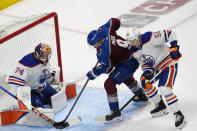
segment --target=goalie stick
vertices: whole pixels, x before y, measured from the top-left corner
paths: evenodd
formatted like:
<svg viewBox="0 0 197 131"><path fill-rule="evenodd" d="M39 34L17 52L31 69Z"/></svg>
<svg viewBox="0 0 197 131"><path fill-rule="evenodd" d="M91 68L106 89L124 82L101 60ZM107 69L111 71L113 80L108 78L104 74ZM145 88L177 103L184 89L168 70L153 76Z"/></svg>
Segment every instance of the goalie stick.
<svg viewBox="0 0 197 131"><path fill-rule="evenodd" d="M55 121L51 119L47 116L39 111L39 110L34 107L31 107L33 108L26 110L31 112L33 113L38 117L44 120L49 123L49 124L57 129L63 129L70 126L74 125L81 121L81 118L79 117L77 117L68 122L65 121L61 122L55 122ZM1 86L0 85L0 89L4 91L4 92L8 94L12 97L20 102L20 104L21 104L27 108L27 106L25 106L23 102L18 98L7 90Z"/></svg>
<svg viewBox="0 0 197 131"><path fill-rule="evenodd" d="M68 114L64 120L60 122L55 123L55 124L53 125L58 126L65 122L71 113L75 106L80 97L86 86L90 79L88 78L85 83L78 96L71 108ZM94 67L96 67L98 64L98 62L97 62Z"/></svg>
<svg viewBox="0 0 197 131"><path fill-rule="evenodd" d="M160 75L163 70L171 64L174 60L172 59L169 61L168 61L166 65L160 69L158 73L150 80L150 83L153 83L156 77ZM135 94L129 101L122 106L119 110L114 112L110 115L115 116L116 116L116 114L121 112L131 101L133 101L136 96ZM94 120L97 121L102 121L107 122L106 117L104 116L98 116L97 118L96 116Z"/></svg>

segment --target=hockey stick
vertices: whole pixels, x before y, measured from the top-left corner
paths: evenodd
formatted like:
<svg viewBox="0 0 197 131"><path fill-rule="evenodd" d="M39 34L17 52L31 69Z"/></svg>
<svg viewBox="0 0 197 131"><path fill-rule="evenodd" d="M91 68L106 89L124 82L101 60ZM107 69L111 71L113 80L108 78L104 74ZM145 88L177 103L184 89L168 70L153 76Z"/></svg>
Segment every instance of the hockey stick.
<svg viewBox="0 0 197 131"><path fill-rule="evenodd" d="M90 79L88 78L85 83L78 96L71 108L68 114L64 120L60 122L55 123L54 126L58 126L57 127L63 123L65 123L65 122L68 118L74 108L80 97L86 86ZM95 66L94 66L95 68L98 64L98 61Z"/></svg>
<svg viewBox="0 0 197 131"><path fill-rule="evenodd" d="M163 70L167 68L165 67L168 67L173 61L173 59L170 59L172 60L168 61L166 65L160 69L158 73L150 80L150 83L152 83L158 75L160 75ZM136 96L135 94L131 99L127 102L118 110L112 113L111 115L116 115L116 114L121 112L131 101L133 101ZM104 118L102 115L101 117L97 117L96 116L95 121L106 121L105 115Z"/></svg>
<svg viewBox="0 0 197 131"><path fill-rule="evenodd" d="M173 61L173 59L172 59L169 61L168 62L165 66L161 68L157 74L149 81L152 82L153 82L158 75L161 74L162 71L166 69L166 67L168 67ZM135 94L130 100L121 107L118 111L120 112L132 101L133 101L136 96Z"/></svg>
<svg viewBox="0 0 197 131"><path fill-rule="evenodd" d="M126 102L120 109L112 113L111 115L116 115L116 114L121 112L131 101L133 101L136 96L135 94L131 99ZM107 121L105 116L98 116L97 118L96 116L94 120L97 121Z"/></svg>
<svg viewBox="0 0 197 131"><path fill-rule="evenodd" d="M1 86L0 85L0 89L4 91L4 92L8 94L12 97L20 102L20 104L21 104L26 108L31 112L37 116L37 117L42 119L49 123L50 125L58 129L62 129L75 124L79 122L81 119L78 117L74 119L69 122L65 122L58 125L60 126L53 126L58 122L55 122L55 121L51 119L47 116L39 111L39 110L34 107L33 107L30 109L29 110L22 101L10 92Z"/></svg>
<svg viewBox="0 0 197 131"><path fill-rule="evenodd" d="M161 72L165 70L166 68L167 67L174 61L171 57L171 60L167 62L167 64L159 70L159 72L155 75L154 76L149 82L152 83L153 83L153 82L156 78L157 77L161 74Z"/></svg>
<svg viewBox="0 0 197 131"><path fill-rule="evenodd" d="M157 74L149 81L152 82L153 82L158 75L162 73L161 72L165 69L167 68L165 67L168 67L173 61L173 59L171 59L165 66L161 68ZM136 96L135 94L132 98L119 109L120 113L131 101L133 101Z"/></svg>

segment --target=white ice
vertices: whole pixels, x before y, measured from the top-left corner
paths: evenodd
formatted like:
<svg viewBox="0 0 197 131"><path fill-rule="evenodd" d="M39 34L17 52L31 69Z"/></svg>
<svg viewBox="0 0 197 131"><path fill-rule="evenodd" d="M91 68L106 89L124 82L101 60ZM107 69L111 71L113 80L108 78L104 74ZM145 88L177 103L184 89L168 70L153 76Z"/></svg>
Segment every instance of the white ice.
<svg viewBox="0 0 197 131"><path fill-rule="evenodd" d="M4 10L0 11L0 24L3 24L11 20L30 15L47 12L57 12L59 17L60 33L63 62L64 78L65 82L72 82L73 80L77 80L84 76L96 63L96 51L88 47L86 41L87 33L94 29L96 29L101 25L108 21L109 18L113 17L117 17L123 14L131 13L129 10L148 0L82 0L28 0L24 0ZM183 56L180 60L179 70L174 89L179 99L180 106L188 121L188 125L182 131L193 131L197 130L197 89L195 81L197 73L196 67L197 45L195 37L197 33L197 0L193 0L169 14L159 16L159 19L143 28L142 31L150 30L154 31L169 28L171 28L176 31ZM104 130L113 131L144 131L148 130L155 131L175 131L174 120L172 114L159 118L153 119L148 112L154 107L150 104L136 113L135 113L127 120L117 126L114 125ZM96 88L94 87L103 88L103 84L108 75L103 75L93 81L90 81L87 87ZM30 131L47 130L54 130L56 129L34 128L26 128L18 126L7 126L5 127L0 127L0 131L5 129L14 130L26 130ZM129 90L123 85L118 86L118 90ZM124 37L125 29L121 29L117 32ZM134 74L138 80L141 72L140 69ZM83 86L85 81L80 81L79 85Z"/></svg>

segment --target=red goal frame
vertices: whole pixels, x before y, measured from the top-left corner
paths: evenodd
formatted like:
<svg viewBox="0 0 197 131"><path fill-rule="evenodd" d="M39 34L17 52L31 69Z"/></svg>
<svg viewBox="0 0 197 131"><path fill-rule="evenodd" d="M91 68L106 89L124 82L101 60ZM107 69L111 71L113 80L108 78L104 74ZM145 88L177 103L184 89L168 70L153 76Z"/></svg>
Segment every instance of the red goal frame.
<svg viewBox="0 0 197 131"><path fill-rule="evenodd" d="M58 65L60 68L60 81L63 82L63 72L62 65L61 50L60 42L59 29L58 20L58 16L56 12L51 12L53 13L50 13L45 16L44 16L41 18L22 28L12 33L5 37L0 39L0 45L9 40L9 39L13 39L11 38L15 37L21 33L22 33L35 26L53 17L54 17L55 32L56 36L56 42L58 61Z"/></svg>

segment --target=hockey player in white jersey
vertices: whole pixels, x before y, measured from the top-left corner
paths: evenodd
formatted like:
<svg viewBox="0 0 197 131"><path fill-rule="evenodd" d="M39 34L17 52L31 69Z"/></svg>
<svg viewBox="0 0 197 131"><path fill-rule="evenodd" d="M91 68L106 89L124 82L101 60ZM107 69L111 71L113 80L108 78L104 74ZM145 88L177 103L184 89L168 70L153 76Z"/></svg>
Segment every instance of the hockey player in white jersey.
<svg viewBox="0 0 197 131"><path fill-rule="evenodd" d="M165 68L155 79L156 82L158 79L158 85L160 93L164 96L166 102L170 110L175 116L175 126L180 129L184 127L186 123L185 118L179 107L178 102L178 98L172 90L174 84L178 69L178 61L181 57L181 53L179 51L179 47L176 36L175 32L171 30L165 30L154 32L145 32L143 35L137 28L133 28L126 33L126 38L130 43L131 48L131 52L141 65L143 72L141 76L141 84L144 89L146 94L155 106L155 108L150 112L153 117L158 117L169 113L166 109L166 105L159 94L158 89L149 82L161 69ZM169 62L173 62L168 66L164 66L169 63ZM166 44L169 43L169 45Z"/></svg>
<svg viewBox="0 0 197 131"><path fill-rule="evenodd" d="M28 54L21 59L18 63L14 72L10 75L8 79L8 83L14 94L16 94L16 88L19 86L29 86L31 89L31 100L32 106L44 108L44 105L51 105L51 96L52 96L58 92L53 88L50 85L47 81L49 78L54 77L54 73L50 73L50 66L51 66L49 61L51 57L52 53L51 48L48 44L46 44L41 43L35 47L35 51L32 53Z"/></svg>

